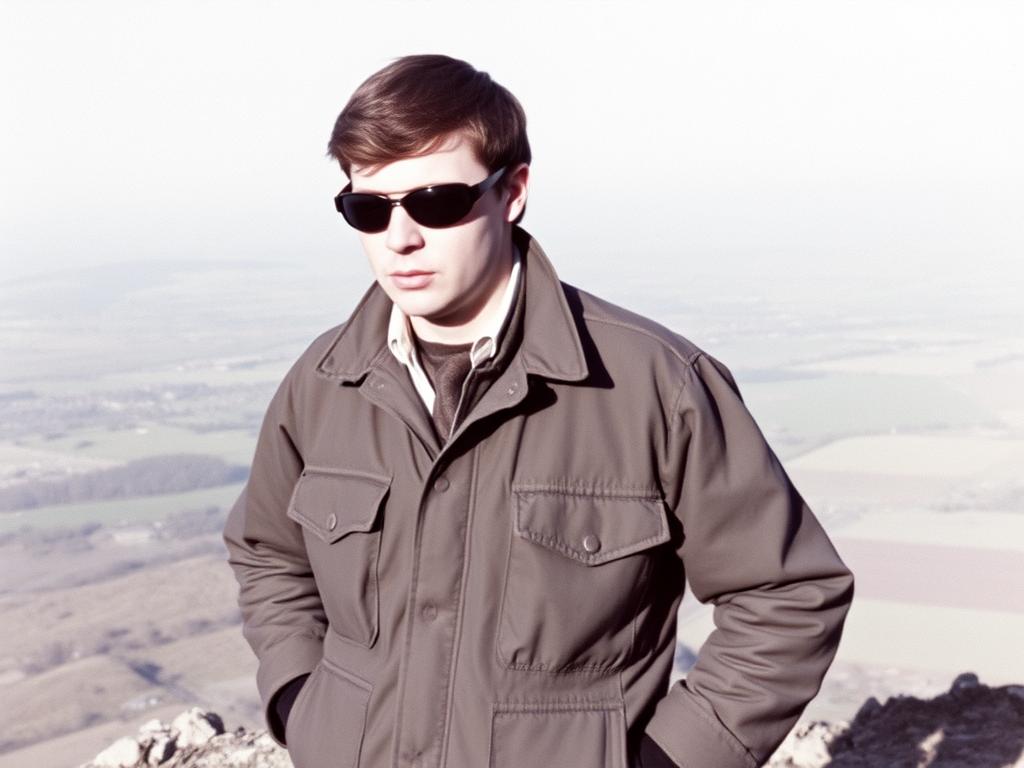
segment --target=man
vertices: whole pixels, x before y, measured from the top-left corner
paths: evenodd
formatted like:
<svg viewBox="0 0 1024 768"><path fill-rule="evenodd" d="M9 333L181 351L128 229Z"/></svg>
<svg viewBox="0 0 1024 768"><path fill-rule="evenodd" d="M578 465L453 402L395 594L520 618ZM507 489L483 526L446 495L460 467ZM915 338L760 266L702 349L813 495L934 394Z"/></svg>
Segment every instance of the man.
<svg viewBox="0 0 1024 768"><path fill-rule="evenodd" d="M726 366L678 333L562 281L535 239L518 225L525 209L531 158L522 108L508 91L463 61L428 54L398 59L362 83L337 119L328 150L349 180L334 204L357 233L376 279L346 321L318 336L296 360L273 396L260 431L249 481L231 511L223 534L238 581L245 636L259 659L258 686L272 738L287 747L297 768L509 768L521 766L572 768L747 768L764 763L795 723L833 660L853 593L853 577L767 445ZM698 600L714 603L715 626L686 677L668 689L676 638L676 612L687 581Z"/></svg>

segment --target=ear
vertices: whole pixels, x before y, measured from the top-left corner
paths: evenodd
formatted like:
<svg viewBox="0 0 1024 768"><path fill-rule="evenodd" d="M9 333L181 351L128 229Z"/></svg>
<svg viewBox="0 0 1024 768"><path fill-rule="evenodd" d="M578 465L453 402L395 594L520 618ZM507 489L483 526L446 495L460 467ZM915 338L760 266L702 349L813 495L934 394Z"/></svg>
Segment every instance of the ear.
<svg viewBox="0 0 1024 768"><path fill-rule="evenodd" d="M507 222L513 222L520 214L525 207L527 198L530 166L526 163L520 163L505 174L504 182L505 210L504 214Z"/></svg>

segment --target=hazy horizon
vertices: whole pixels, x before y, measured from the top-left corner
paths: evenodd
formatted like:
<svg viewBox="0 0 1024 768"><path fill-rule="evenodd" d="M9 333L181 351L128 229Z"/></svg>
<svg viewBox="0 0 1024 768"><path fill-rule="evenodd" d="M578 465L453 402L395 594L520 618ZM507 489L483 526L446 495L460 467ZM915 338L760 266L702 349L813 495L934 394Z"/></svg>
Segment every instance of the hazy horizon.
<svg viewBox="0 0 1024 768"><path fill-rule="evenodd" d="M463 3L388 3L351 7L319 2L286 6L219 3L37 2L5 2L0 35L0 63L16 75L0 83L0 97L12 110L0 148L4 181L0 202L0 292L11 292L13 278L124 260L268 260L322 270L339 280L369 282L357 241L329 201L345 180L324 154L333 120L357 84L396 55L432 51L463 57L511 89L526 108L534 159L526 227L537 236L567 279L579 284L701 268L723 282L746 277L798 287L802 280L845 278L860 292L877 283L935 283L937 290L996 289L1022 277L1024 158L1023 54L1024 8L1011 3L868 3L566 4L484 8Z"/></svg>

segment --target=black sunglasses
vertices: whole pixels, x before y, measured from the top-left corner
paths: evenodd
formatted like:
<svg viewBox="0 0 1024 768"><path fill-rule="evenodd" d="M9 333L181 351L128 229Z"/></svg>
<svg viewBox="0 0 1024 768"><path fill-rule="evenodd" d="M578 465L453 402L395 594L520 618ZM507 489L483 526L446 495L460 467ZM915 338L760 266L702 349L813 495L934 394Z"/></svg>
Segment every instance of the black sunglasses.
<svg viewBox="0 0 1024 768"><path fill-rule="evenodd" d="M424 226L434 228L448 227L457 223L467 215L480 197L500 179L507 168L503 167L475 185L460 183L448 183L418 188L395 200L379 194L351 192L351 182L334 198L336 210L341 213L349 225L362 232L375 233L384 231L388 226L392 209L396 206L402 206L413 220Z"/></svg>

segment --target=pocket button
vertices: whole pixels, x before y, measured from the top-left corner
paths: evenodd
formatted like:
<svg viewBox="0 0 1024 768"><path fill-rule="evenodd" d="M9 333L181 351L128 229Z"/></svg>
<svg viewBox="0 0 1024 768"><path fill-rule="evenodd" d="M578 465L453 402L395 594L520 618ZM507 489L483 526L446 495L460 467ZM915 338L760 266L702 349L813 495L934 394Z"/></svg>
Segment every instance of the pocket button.
<svg viewBox="0 0 1024 768"><path fill-rule="evenodd" d="M334 530L337 525L337 517L335 513L331 513L328 517L326 523L328 530Z"/></svg>
<svg viewBox="0 0 1024 768"><path fill-rule="evenodd" d="M601 546L600 539L594 534L587 534L583 540L583 547L588 552L593 553L599 550Z"/></svg>

